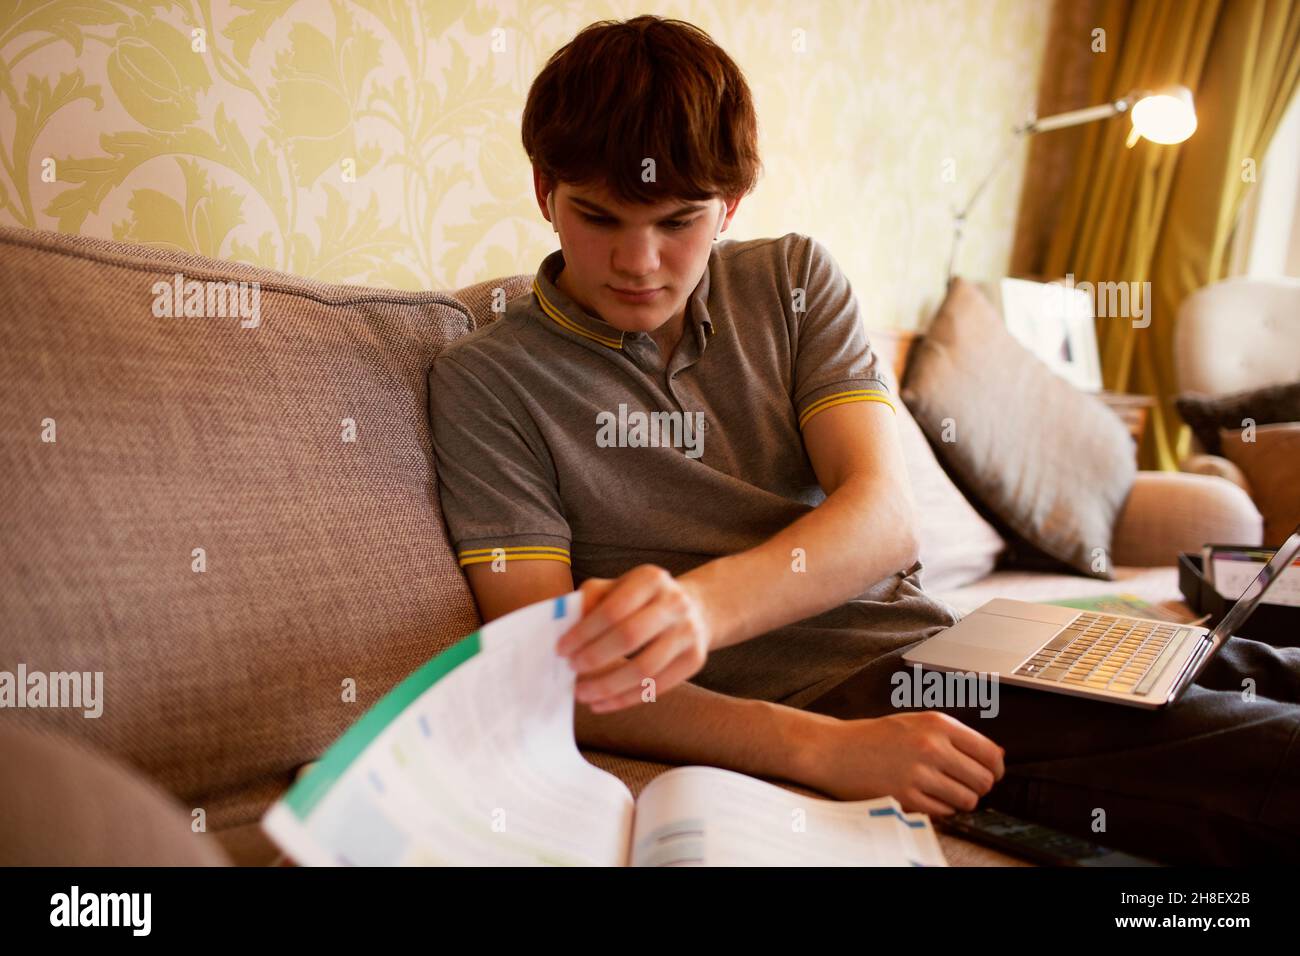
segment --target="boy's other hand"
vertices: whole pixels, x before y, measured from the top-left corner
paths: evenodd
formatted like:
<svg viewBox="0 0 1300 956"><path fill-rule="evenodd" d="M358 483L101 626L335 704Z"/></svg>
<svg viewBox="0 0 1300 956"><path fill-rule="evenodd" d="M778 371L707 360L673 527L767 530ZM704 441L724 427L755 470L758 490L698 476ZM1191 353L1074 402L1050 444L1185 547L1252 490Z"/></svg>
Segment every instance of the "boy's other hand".
<svg viewBox="0 0 1300 956"><path fill-rule="evenodd" d="M871 718L840 721L816 738L817 765L812 784L840 800L867 799L887 795L895 797L906 812L918 811L939 816L972 809L1005 773L1003 748L951 716L935 711L918 711Z"/></svg>
<svg viewBox="0 0 1300 956"><path fill-rule="evenodd" d="M653 565L640 565L616 579L586 579L579 589L583 597L583 617L557 642L556 652L567 658L578 676L575 692L577 701L588 704L593 713L616 711L640 703L649 687L656 697L677 686L703 668L714 634L700 594L691 581L674 578L666 569ZM642 685L645 678L653 679L653 685Z"/></svg>

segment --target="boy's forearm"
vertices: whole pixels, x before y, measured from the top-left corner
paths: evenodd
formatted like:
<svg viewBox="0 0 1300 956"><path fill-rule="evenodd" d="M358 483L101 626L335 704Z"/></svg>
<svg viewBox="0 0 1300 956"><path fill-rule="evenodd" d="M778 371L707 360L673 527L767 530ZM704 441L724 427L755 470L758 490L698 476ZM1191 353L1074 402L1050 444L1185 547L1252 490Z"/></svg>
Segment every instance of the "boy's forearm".
<svg viewBox="0 0 1300 956"><path fill-rule="evenodd" d="M580 746L678 764L701 764L721 767L760 777L779 778L816 788L822 750L833 727L841 723L832 717L802 711L771 702L731 697L686 682L656 700L607 714L593 714L585 704L575 706L575 735Z"/></svg>
<svg viewBox="0 0 1300 956"><path fill-rule="evenodd" d="M915 560L916 546L910 505L883 483L849 482L827 497L823 503L762 544L748 550L711 561L679 576L701 590L714 630L713 651L833 608L861 593L873 583L908 566Z"/></svg>

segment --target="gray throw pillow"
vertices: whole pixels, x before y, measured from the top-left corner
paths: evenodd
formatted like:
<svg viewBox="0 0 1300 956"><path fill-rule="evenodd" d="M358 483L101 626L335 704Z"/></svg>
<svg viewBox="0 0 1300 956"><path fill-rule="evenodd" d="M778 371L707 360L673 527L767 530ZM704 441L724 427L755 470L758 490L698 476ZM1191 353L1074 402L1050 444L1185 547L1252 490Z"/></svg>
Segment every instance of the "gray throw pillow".
<svg viewBox="0 0 1300 956"><path fill-rule="evenodd" d="M1110 548L1114 523L1132 487L1136 472L1134 444L1123 422L1097 398L1074 388L1028 351L1007 330L996 309L972 282L955 278L932 326L913 351L901 395L952 477L1010 536L1028 547L1010 548L1010 554L1038 552L1083 574L1113 581Z"/></svg>

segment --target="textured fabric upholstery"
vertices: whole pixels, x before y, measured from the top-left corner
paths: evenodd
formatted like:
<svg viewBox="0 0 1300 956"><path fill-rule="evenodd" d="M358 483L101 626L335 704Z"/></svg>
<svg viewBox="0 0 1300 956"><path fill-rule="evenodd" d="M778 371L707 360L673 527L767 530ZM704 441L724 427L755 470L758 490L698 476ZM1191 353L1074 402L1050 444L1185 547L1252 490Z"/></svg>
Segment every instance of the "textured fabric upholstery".
<svg viewBox="0 0 1300 956"><path fill-rule="evenodd" d="M466 311L448 296L329 285L251 267L108 241L6 229L0 233L0 459L8 501L0 537L0 669L103 673L103 714L95 719L69 708L13 710L3 719L51 727L81 738L142 771L192 807L204 805L212 828L247 822L302 762L313 758L401 678L479 623L473 600L448 548L437 504L427 417L426 372L443 344L470 329ZM159 315L159 297L179 272L185 279L257 282L261 321L246 327L239 318Z"/></svg>

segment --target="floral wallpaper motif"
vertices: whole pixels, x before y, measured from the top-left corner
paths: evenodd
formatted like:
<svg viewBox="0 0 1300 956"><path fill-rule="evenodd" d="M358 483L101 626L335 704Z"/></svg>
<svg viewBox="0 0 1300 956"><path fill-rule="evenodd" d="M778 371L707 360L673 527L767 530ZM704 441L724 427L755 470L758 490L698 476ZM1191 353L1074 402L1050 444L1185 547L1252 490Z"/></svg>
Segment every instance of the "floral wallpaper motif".
<svg viewBox="0 0 1300 956"><path fill-rule="evenodd" d="M756 97L767 176L744 202L727 236L741 238L800 231L816 235L836 253L874 326L916 327L941 298L955 207L964 202L1033 103L1050 11L1049 0L832 0L801 5L765 0L663 3L649 7L568 0L12 0L0 6L0 223L122 239L239 260L324 279L414 289L448 289L495 276L534 271L555 240L535 204L518 128L528 86L551 53L591 21L650 13L690 20L709 32L744 68ZM959 271L979 278L1006 271L1024 153L995 179L968 223Z"/></svg>

